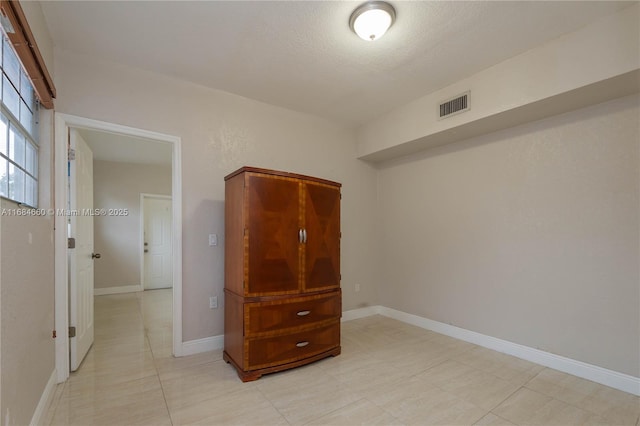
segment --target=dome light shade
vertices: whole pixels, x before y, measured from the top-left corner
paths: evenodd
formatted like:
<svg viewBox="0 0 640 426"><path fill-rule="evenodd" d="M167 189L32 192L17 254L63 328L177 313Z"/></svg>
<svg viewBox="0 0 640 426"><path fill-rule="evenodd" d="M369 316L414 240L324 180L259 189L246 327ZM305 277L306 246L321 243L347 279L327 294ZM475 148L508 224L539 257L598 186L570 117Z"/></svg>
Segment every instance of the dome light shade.
<svg viewBox="0 0 640 426"><path fill-rule="evenodd" d="M388 30L395 20L395 9L388 3L381 1L370 1L359 6L351 15L349 23L352 30L361 38L368 41L374 41L381 37Z"/></svg>

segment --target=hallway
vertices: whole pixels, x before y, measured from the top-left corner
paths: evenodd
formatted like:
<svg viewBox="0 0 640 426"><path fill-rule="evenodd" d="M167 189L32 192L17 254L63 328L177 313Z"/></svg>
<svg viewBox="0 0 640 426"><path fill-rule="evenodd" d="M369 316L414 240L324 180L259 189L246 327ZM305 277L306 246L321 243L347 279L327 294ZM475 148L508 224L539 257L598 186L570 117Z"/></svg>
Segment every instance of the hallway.
<svg viewBox="0 0 640 426"><path fill-rule="evenodd" d="M129 293L95 297L95 341L79 369L70 375L69 380L57 388L49 415L50 424L60 425L77 424L171 424L163 393L160 385L159 372L173 361L172 352L172 289L163 289L136 293Z"/></svg>

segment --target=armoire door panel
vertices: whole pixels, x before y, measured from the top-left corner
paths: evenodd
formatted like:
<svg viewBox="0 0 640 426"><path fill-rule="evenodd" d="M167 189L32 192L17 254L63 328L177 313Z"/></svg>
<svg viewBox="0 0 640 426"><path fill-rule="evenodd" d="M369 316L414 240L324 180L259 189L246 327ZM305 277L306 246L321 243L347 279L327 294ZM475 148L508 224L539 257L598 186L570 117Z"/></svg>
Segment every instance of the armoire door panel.
<svg viewBox="0 0 640 426"><path fill-rule="evenodd" d="M300 244L298 239L300 202L299 195L299 182L285 178L248 175L248 202L249 206L248 235L248 279L246 285L248 294L284 293L297 291L299 287L299 256Z"/></svg>
<svg viewBox="0 0 640 426"><path fill-rule="evenodd" d="M305 277L304 282L306 290L314 290L335 287L339 287L340 283L340 192L338 188L318 184L308 183L305 187L305 226L307 237L304 247L305 253L304 271Z"/></svg>

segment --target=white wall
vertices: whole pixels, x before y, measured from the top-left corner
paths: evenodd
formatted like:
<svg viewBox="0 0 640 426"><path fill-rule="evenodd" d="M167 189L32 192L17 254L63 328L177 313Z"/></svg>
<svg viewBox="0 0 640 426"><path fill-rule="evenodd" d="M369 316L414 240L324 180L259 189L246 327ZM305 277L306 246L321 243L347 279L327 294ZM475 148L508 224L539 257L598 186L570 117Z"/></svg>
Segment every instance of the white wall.
<svg viewBox="0 0 640 426"><path fill-rule="evenodd" d="M224 176L238 168L245 165L283 170L321 177L343 183L342 217L342 260L343 308L347 310L362 306L377 304L377 271L372 267L377 239L374 217L376 202L375 169L356 159L354 133L321 119L148 72L97 60L63 51L56 51L56 84L59 94L56 104L57 111L182 137L183 203L183 339L187 341L223 333L223 309L209 310L208 296L223 294L223 238L217 248L209 249L207 235L211 233L224 234ZM357 283L361 285L361 291L356 293L353 286Z"/></svg>
<svg viewBox="0 0 640 426"><path fill-rule="evenodd" d="M53 216L12 216L8 212L0 223L1 244L0 273L0 368L2 372L0 380L2 414L0 418L0 424L28 424L31 420L44 389L55 367L54 342L52 335L54 328L54 285ZM39 207L44 210L52 207L51 175L52 167L51 147L52 143L52 112L40 111L41 133L39 156ZM3 199L0 205L6 212L21 209L16 203Z"/></svg>
<svg viewBox="0 0 640 426"><path fill-rule="evenodd" d="M94 208L115 209L128 209L129 214L125 216L95 216L94 221L94 251L101 254L101 258L95 262L94 288L142 285L140 281L139 243L140 235L140 193L147 193L171 196L171 183L172 175L171 166L151 165L103 161L94 161Z"/></svg>
<svg viewBox="0 0 640 426"><path fill-rule="evenodd" d="M43 391L54 369L54 348L52 333L54 327L53 314L53 236L52 217L18 217L6 216L1 219L2 251L0 282L1 282L1 347L2 351L0 368L2 372L0 382L2 402L2 424L20 425L29 423ZM3 199L1 203L2 209L18 209L15 203Z"/></svg>
<svg viewBox="0 0 640 426"><path fill-rule="evenodd" d="M640 341L639 236L640 207L639 187L640 99L633 96L438 148L381 166L379 176L382 258L381 304L392 308L639 377Z"/></svg>
<svg viewBox="0 0 640 426"><path fill-rule="evenodd" d="M53 217L14 217L4 216L0 223L1 244L0 271L0 369L2 373L0 381L0 425L22 425L29 424L47 383L55 367L54 342L51 335L54 328L54 284ZM41 208L52 208L52 111L40 111L39 200ZM23 9L51 75L53 76L53 45L38 2L21 2ZM15 203L4 200L0 203L2 208L13 209L18 208Z"/></svg>

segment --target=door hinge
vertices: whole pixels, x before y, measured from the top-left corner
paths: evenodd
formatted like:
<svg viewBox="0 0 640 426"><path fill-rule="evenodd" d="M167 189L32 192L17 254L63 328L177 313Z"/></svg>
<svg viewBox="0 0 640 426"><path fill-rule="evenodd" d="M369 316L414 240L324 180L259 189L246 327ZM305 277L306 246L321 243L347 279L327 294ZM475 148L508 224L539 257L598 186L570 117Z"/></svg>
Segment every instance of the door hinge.
<svg viewBox="0 0 640 426"><path fill-rule="evenodd" d="M248 228L244 228L244 235L245 237L248 233Z"/></svg>
<svg viewBox="0 0 640 426"><path fill-rule="evenodd" d="M75 238L68 238L68 249L74 249L76 246L76 242Z"/></svg>
<svg viewBox="0 0 640 426"><path fill-rule="evenodd" d="M76 328L74 325L73 327L69 327L69 338L77 337L76 336Z"/></svg>
<svg viewBox="0 0 640 426"><path fill-rule="evenodd" d="M53 330L52 333L52 338L56 339L54 338L58 337L56 335L56 330Z"/></svg>
<svg viewBox="0 0 640 426"><path fill-rule="evenodd" d="M76 153L75 149L69 148L68 151L68 160L75 160L76 158Z"/></svg>

